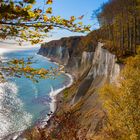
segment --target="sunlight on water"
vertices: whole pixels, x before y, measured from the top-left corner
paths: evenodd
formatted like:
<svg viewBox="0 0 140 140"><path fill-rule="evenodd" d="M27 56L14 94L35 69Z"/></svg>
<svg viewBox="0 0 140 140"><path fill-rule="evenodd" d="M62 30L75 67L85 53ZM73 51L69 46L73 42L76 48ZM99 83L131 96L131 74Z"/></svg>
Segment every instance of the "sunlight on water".
<svg viewBox="0 0 140 140"><path fill-rule="evenodd" d="M0 86L0 131L0 138L4 136L6 134L12 133L16 131L20 128L20 130L24 130L26 128L31 125L31 123L32 115L23 110L23 102L17 97L18 89L18 88L15 83L9 82L5 82L7 83L1 83Z"/></svg>
<svg viewBox="0 0 140 140"><path fill-rule="evenodd" d="M12 51L12 49L0 48L0 55L1 55L9 51Z"/></svg>
<svg viewBox="0 0 140 140"><path fill-rule="evenodd" d="M53 94L50 87L53 87L54 94L55 93L62 90L65 86L67 86L70 81L70 79L68 75L62 74L54 80L52 79L40 80L40 82L38 83L34 83L30 80L23 77L19 79L20 78L12 78L8 79L8 82L1 84L0 85L0 137L2 140L2 137L15 132L21 131L34 124L38 124L41 123L41 120L46 119L48 114L50 110L50 105L52 98L51 96L50 98L50 91L52 96ZM0 48L0 52L1 58L11 59L14 58L25 58L33 56L33 60L37 61L32 66L36 68L40 68L42 67L48 69L51 67L57 67L57 65L49 61L45 58L36 54L38 50L17 50Z"/></svg>

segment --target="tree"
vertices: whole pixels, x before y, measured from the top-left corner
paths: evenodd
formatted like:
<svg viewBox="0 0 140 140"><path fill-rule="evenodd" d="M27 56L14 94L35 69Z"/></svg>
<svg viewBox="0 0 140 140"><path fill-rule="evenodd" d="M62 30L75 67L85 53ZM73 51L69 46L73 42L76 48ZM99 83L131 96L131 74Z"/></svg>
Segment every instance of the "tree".
<svg viewBox="0 0 140 140"><path fill-rule="evenodd" d="M1 25L0 32L0 37L1 39L5 39L9 37L16 37L20 38L19 42L25 41L29 41L34 44L34 43L38 43L41 41L43 37L47 36L47 33L54 29L56 26L56 28L60 28L68 30L75 32L83 32L88 31L90 30L90 26L84 26L80 21L76 23L76 20L81 20L82 18L81 17L75 18L77 17L71 16L68 20L63 18L60 16L53 16L52 12L52 8L50 5L54 2L51 0L47 0L45 4L43 9L38 8L34 8L35 6L36 0L16 0L18 1L12 0L0 0L0 27ZM45 10L45 6L46 4L47 8Z"/></svg>
<svg viewBox="0 0 140 140"><path fill-rule="evenodd" d="M100 11L97 13L97 17L99 21L101 28L104 29L103 35L101 36L104 41L105 42L106 42L108 49L114 53L115 53L118 58L123 58L129 55L135 55L136 53L137 46L140 44L139 34L140 30L139 32L140 10L140 1L138 0L109 0L107 3L103 4Z"/></svg>

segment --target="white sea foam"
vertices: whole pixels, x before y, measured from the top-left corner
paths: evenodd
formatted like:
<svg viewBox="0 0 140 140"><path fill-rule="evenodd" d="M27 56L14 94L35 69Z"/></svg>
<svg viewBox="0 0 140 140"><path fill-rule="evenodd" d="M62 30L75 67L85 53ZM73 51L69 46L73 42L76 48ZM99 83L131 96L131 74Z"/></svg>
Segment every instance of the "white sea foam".
<svg viewBox="0 0 140 140"><path fill-rule="evenodd" d="M54 89L51 85L50 89L51 87L50 98L51 98L50 109L51 112L55 112L56 108L57 108L57 104L56 95L58 94L66 88L70 87L73 83L73 79L72 75L69 74L64 72L65 71L60 71L69 77L70 79L70 81L68 85L65 85L61 88L54 90ZM46 61L51 61L51 59L47 57L41 56L43 55L35 54L39 57L43 57L41 58L48 60ZM62 67L61 68L60 70L64 68L64 66L59 64L60 63L54 62L53 63Z"/></svg>
<svg viewBox="0 0 140 140"><path fill-rule="evenodd" d="M18 49L14 48L16 49L12 48L0 48L0 54L1 56L6 53L9 52L13 52L18 50L22 50L21 51L25 49Z"/></svg>
<svg viewBox="0 0 140 140"><path fill-rule="evenodd" d="M23 104L21 100L17 97L18 89L18 88L15 83L11 82L8 82L4 83L0 83L0 139L4 139L2 138L12 133L24 130L25 129L29 126L30 126L32 117L31 115L23 110Z"/></svg>
<svg viewBox="0 0 140 140"><path fill-rule="evenodd" d="M50 97L51 97L50 110L51 112L55 112L56 108L57 108L57 104L56 95L65 89L66 87L65 86L59 89L55 90L54 90L52 86L51 88Z"/></svg>
<svg viewBox="0 0 140 140"><path fill-rule="evenodd" d="M50 104L50 108L51 112L55 112L55 111L57 107L57 102L56 98L57 94L58 94L66 88L70 87L71 86L73 82L73 78L70 74L66 73L64 74L67 75L70 79L70 81L68 85L65 85L61 88L54 90L52 86L51 89L50 96L52 100Z"/></svg>
<svg viewBox="0 0 140 140"><path fill-rule="evenodd" d="M66 73L64 74L67 75L70 79L70 81L68 85L65 85L61 88L55 90L51 85L50 89L51 87L51 92L49 94L51 99L50 106L50 110L51 114L44 119L43 122L40 123L39 127L44 128L44 127L47 123L47 122L50 118L52 116L52 112L53 113L56 111L57 107L57 97L56 96L62 91L66 88L70 87L73 83L73 78L70 74Z"/></svg>

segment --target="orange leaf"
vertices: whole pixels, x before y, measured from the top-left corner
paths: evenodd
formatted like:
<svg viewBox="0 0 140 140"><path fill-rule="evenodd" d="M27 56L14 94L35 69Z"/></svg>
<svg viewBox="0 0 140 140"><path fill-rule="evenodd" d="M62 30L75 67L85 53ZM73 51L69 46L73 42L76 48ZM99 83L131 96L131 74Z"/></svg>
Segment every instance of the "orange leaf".
<svg viewBox="0 0 140 140"><path fill-rule="evenodd" d="M48 21L48 17L45 15L44 14L43 18L46 23Z"/></svg>

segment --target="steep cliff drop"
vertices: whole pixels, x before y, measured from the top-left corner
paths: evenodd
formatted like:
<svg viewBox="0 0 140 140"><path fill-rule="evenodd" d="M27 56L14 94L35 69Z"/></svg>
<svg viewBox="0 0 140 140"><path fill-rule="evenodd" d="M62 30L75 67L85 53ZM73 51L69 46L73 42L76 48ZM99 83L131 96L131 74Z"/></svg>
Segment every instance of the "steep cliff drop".
<svg viewBox="0 0 140 140"><path fill-rule="evenodd" d="M49 58L53 61L55 61L65 66L65 70L74 76L75 81L71 87L67 88L58 95L61 99L62 103L58 103L58 108L53 116L60 114L62 115L66 113L66 111L71 112L71 116L75 116L68 119L70 123L71 118L74 119L72 122L76 122L76 127L78 124L78 128L75 133L77 138L81 140L84 138L88 140L99 135L101 130L104 125L106 117L106 113L102 107L102 102L99 97L98 90L101 86L107 82L115 82L117 77L120 72L120 65L116 63L116 57L107 50L103 48L103 44L99 42L95 48L96 45L90 46L90 51L80 48L79 45L82 37L71 37L73 38L63 39L58 41L54 41L42 45L38 53L44 56ZM51 119L48 126L42 129L34 128L29 131L24 132L26 133L21 137L32 138L36 140L46 139L48 133L47 133L49 129L52 129L52 123L53 125L55 120ZM75 48L73 46L73 41L77 40ZM67 140L71 140L67 135ZM58 124L56 129L60 128ZM65 125L64 122L63 120L63 125ZM71 131L70 129L66 131ZM63 109L63 114L62 112Z"/></svg>

